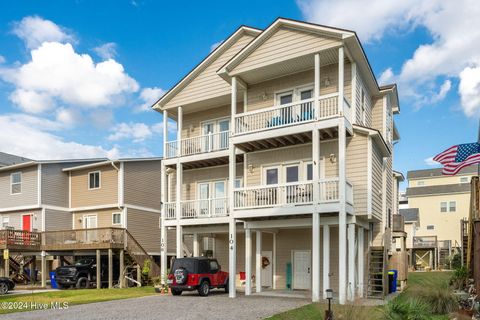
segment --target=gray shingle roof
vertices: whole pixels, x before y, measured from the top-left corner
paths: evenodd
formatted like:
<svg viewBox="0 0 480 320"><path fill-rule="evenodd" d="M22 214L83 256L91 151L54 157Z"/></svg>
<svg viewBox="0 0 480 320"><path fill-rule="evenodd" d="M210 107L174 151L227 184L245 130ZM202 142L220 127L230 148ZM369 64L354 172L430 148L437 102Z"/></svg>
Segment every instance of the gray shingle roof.
<svg viewBox="0 0 480 320"><path fill-rule="evenodd" d="M403 216L405 220L405 222L418 222L419 220L419 209L417 208L409 208L407 209L401 209L399 210L399 214Z"/></svg>
<svg viewBox="0 0 480 320"><path fill-rule="evenodd" d="M10 154L2 152L0 152L0 167L16 164L31 161L31 159L26 158Z"/></svg>
<svg viewBox="0 0 480 320"><path fill-rule="evenodd" d="M416 170L408 171L407 175L407 179L411 179L426 178L433 177L442 176L442 168L436 168L434 169L430 169ZM462 169L458 174L459 175L464 174L468 174L477 173L478 167L475 165L471 166L469 166Z"/></svg>
<svg viewBox="0 0 480 320"><path fill-rule="evenodd" d="M406 193L407 198L413 196L433 195L438 194L462 193L470 192L470 183L463 183L461 184L456 184L440 185L420 187L415 187L407 188Z"/></svg>

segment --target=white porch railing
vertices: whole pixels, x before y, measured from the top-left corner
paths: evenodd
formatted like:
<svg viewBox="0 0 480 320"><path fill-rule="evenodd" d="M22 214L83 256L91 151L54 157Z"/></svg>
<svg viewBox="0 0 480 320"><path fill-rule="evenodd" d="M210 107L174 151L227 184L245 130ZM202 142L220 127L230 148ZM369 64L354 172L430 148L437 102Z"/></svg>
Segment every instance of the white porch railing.
<svg viewBox="0 0 480 320"><path fill-rule="evenodd" d="M316 110L314 99L308 99L283 105L276 106L243 113L236 115L234 126L235 134L240 134L256 132L260 131L318 120L332 117L339 116L338 103L338 93L331 94L320 96L318 110ZM343 114L351 121L351 106L345 98Z"/></svg>
<svg viewBox="0 0 480 320"><path fill-rule="evenodd" d="M163 206L165 214L165 219L169 220L176 219L176 202L166 202L168 203L164 203Z"/></svg>
<svg viewBox="0 0 480 320"><path fill-rule="evenodd" d="M297 182L292 183L272 185L241 188L234 190L234 209L257 208L291 205L313 204L313 182ZM332 178L330 179L323 179L319 181L320 203L339 202L339 178ZM353 186L347 181L346 188L346 196L347 202L353 201Z"/></svg>
<svg viewBox="0 0 480 320"><path fill-rule="evenodd" d="M182 139L180 140L181 150L180 148L181 153L180 156L185 156L210 152L214 151L225 150L229 148L229 131L223 131L221 132L208 134L189 138ZM174 140L176 141L167 142L166 147L165 157L167 158L178 157L178 140Z"/></svg>
<svg viewBox="0 0 480 320"><path fill-rule="evenodd" d="M209 218L214 217L223 217L228 216L228 198L224 197L224 198L203 199L197 200L183 201L181 202L182 214L180 218L183 219Z"/></svg>

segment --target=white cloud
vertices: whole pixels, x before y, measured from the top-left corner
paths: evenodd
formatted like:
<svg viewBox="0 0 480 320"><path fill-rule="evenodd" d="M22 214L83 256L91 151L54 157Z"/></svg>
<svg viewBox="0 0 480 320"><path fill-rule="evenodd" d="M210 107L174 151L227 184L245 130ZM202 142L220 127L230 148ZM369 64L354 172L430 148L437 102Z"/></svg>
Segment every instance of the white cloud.
<svg viewBox="0 0 480 320"><path fill-rule="evenodd" d="M142 102L136 109L138 111L147 111L151 110L151 106L166 92L162 89L157 87L148 88L148 87L141 90L139 97Z"/></svg>
<svg viewBox="0 0 480 320"><path fill-rule="evenodd" d="M64 124L70 126L74 126L80 122L81 122L82 118L83 118L81 114L78 109L72 108L60 108L56 110L56 119L59 123Z"/></svg>
<svg viewBox="0 0 480 320"><path fill-rule="evenodd" d="M0 64L2 64L6 62L6 60L4 56L0 55Z"/></svg>
<svg viewBox="0 0 480 320"><path fill-rule="evenodd" d="M215 43L213 43L210 47L210 52L213 52L216 48L222 44L224 40L220 40L222 41L219 41Z"/></svg>
<svg viewBox="0 0 480 320"><path fill-rule="evenodd" d="M122 65L111 59L103 62L95 63L89 55L76 53L71 44L63 44L55 42L45 42L37 49L31 51L31 61L16 68L0 69L0 76L6 81L14 84L17 89L10 99L26 112L40 112L49 108L47 103L57 99L61 104L73 105L88 108L95 108L101 106L112 105L125 94L137 91L139 86L135 80L126 74ZM35 96L43 97L40 103L36 101Z"/></svg>
<svg viewBox="0 0 480 320"><path fill-rule="evenodd" d="M439 163L433 160L433 157L429 157L429 158L424 159L424 163L429 166L438 166L439 164Z"/></svg>
<svg viewBox="0 0 480 320"><path fill-rule="evenodd" d="M380 76L378 81L380 85L383 85L388 84L393 80L394 76L394 74L392 68L387 68Z"/></svg>
<svg viewBox="0 0 480 320"><path fill-rule="evenodd" d="M475 67L468 67L463 70L460 74L459 93L464 111L467 116L474 116L480 114L480 65Z"/></svg>
<svg viewBox="0 0 480 320"><path fill-rule="evenodd" d="M103 59L107 60L110 59L114 59L117 54L116 50L117 46L116 43L110 42L108 42L93 49L96 54Z"/></svg>
<svg viewBox="0 0 480 320"><path fill-rule="evenodd" d="M15 115L4 115L0 116L0 146L1 150L5 152L21 155L33 159L64 159L83 158L100 157L119 158L119 152L118 148L106 149L100 146L83 144L65 140L57 135L41 130L49 127L55 131L61 127L50 121L35 117L13 114Z"/></svg>
<svg viewBox="0 0 480 320"><path fill-rule="evenodd" d="M443 82L443 87L436 88L430 84L437 83L438 78L460 78L460 74L465 71L463 78L472 78L470 67L480 65L480 52L477 45L480 41L480 7L477 0L460 0L456 1L426 0L422 1L414 0L394 1L372 0L339 0L334 2L323 0L299 0L298 4L307 20L355 30L363 41L379 40L389 32L407 32L419 27L425 28L431 34L431 42L420 44L411 57L405 61L398 74L394 74L392 70L387 69L382 75L380 80L396 80L399 85L399 92L405 97L424 103L438 102L445 97L451 87L451 82ZM466 92L471 92L472 81L463 82L463 89L459 89L464 113L468 116L476 114L476 110L480 108L480 104L471 100L472 96L465 97L461 95Z"/></svg>
<svg viewBox="0 0 480 320"><path fill-rule="evenodd" d="M33 49L39 47L44 42L74 42L74 37L67 32L66 29L61 27L49 20L46 20L38 16L29 16L24 18L19 22L15 22L12 32L24 41L28 49Z"/></svg>
<svg viewBox="0 0 480 320"><path fill-rule="evenodd" d="M124 139L131 139L135 142L139 142L143 141L148 138L150 138L153 134L152 129L147 125L143 123L118 123L112 130L113 133L107 139L111 141L116 141Z"/></svg>

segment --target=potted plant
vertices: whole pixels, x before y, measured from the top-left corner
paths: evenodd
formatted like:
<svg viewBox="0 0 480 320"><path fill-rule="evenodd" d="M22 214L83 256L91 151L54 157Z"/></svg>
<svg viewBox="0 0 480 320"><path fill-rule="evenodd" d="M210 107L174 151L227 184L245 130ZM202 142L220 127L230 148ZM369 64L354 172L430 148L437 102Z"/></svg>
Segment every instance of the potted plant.
<svg viewBox="0 0 480 320"><path fill-rule="evenodd" d="M156 293L164 294L168 294L170 291L170 289L169 286L165 283L166 284L162 284L162 278L163 277L160 276L152 278L153 285ZM166 275L165 278L166 279L167 279Z"/></svg>

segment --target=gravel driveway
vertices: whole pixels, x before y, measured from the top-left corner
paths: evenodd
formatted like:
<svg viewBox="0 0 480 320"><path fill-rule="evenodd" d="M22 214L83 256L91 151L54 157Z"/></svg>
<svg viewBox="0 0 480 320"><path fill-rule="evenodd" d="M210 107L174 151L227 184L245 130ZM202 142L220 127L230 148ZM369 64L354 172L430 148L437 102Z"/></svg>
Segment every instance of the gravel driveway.
<svg viewBox="0 0 480 320"><path fill-rule="evenodd" d="M208 298L199 297L196 293L184 293L181 297L165 296L161 295L96 303L73 306L65 310L46 310L27 312L22 312L1 316L2 319L54 319L58 320L93 319L188 319L196 320L203 319L215 320L236 319L260 319L310 303L305 299L256 296L245 297L242 293L235 299L231 299L224 293L212 292Z"/></svg>

